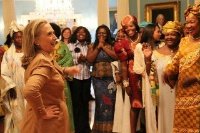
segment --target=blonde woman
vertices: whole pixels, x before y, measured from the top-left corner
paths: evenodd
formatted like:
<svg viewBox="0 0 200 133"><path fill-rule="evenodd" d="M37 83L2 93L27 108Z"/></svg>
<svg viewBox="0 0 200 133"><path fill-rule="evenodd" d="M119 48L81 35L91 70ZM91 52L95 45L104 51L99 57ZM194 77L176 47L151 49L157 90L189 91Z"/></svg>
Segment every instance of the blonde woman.
<svg viewBox="0 0 200 133"><path fill-rule="evenodd" d="M22 45L24 53L22 60L22 65L25 70L25 80L26 84L23 90L23 94L27 101L27 104L24 117L21 124L21 133L42 133L46 132L51 133L70 133L69 119L68 110L65 101L64 92L64 88L65 76L68 74L74 74L79 73L80 70L75 66L69 67L61 68L56 62L50 55L54 50L56 42L56 36L54 35L54 31L49 23L45 20L41 19L37 19L32 21L25 27Z"/></svg>

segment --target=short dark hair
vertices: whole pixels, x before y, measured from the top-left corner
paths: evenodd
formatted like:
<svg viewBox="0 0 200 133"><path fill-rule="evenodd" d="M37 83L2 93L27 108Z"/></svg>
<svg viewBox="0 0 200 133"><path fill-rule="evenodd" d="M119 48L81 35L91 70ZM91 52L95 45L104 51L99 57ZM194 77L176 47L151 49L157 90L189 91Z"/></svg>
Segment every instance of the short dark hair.
<svg viewBox="0 0 200 133"><path fill-rule="evenodd" d="M85 40L87 44L90 44L91 42L91 35L87 28L82 26L81 26L77 27L77 28L71 36L70 40L68 41L71 43L76 43L77 39L77 35L76 37L77 32L81 30L82 29L85 31L86 35L86 36Z"/></svg>
<svg viewBox="0 0 200 133"><path fill-rule="evenodd" d="M55 33L55 35L58 39L60 37L61 33L61 31L60 26L55 23L50 23L50 24L53 29Z"/></svg>

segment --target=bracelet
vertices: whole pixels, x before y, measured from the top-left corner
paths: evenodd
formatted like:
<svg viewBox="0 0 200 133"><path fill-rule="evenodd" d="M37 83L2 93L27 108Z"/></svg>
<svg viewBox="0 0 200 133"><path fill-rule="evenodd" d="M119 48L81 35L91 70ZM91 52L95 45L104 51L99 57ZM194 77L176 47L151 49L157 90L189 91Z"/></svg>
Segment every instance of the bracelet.
<svg viewBox="0 0 200 133"><path fill-rule="evenodd" d="M127 80L123 80L123 87L125 88L129 86L129 81Z"/></svg>
<svg viewBox="0 0 200 133"><path fill-rule="evenodd" d="M151 62L144 62L147 64L151 64Z"/></svg>
<svg viewBox="0 0 200 133"><path fill-rule="evenodd" d="M116 69L115 74L120 72L117 70Z"/></svg>

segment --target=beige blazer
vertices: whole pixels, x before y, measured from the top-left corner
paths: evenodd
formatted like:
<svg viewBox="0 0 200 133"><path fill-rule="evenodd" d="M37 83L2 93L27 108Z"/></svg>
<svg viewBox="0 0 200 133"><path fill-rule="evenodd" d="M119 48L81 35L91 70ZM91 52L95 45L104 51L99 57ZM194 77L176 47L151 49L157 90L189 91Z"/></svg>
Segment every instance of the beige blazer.
<svg viewBox="0 0 200 133"><path fill-rule="evenodd" d="M25 72L25 82L26 82L25 86L23 90L24 96L27 101L27 105L24 118L23 119L21 123L21 133L69 133L70 131L69 123L69 119L67 107L64 100L64 84L63 69L51 58L49 54L41 50L31 62ZM42 119L42 118L46 113L44 108L53 105L57 105L60 109L60 111L59 118L46 120Z"/></svg>

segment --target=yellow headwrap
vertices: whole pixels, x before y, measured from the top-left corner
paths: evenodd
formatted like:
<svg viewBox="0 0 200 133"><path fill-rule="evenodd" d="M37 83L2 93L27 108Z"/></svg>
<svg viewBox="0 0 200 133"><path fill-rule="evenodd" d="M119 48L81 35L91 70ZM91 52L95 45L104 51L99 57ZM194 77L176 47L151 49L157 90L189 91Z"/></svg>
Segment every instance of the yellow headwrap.
<svg viewBox="0 0 200 133"><path fill-rule="evenodd" d="M10 32L9 33L12 38L13 34L14 33L19 31L23 31L24 30L24 26L22 25L18 25L16 21L12 21L9 29L10 29Z"/></svg>
<svg viewBox="0 0 200 133"><path fill-rule="evenodd" d="M163 33L166 34L170 32L177 32L181 34L183 33L183 27L182 23L181 23L177 21L168 21L163 27Z"/></svg>
<svg viewBox="0 0 200 133"><path fill-rule="evenodd" d="M186 18L190 13L194 14L197 18L200 18L200 12L199 8L200 4L195 4L194 6L190 6L189 4L188 8L184 11L184 17Z"/></svg>

